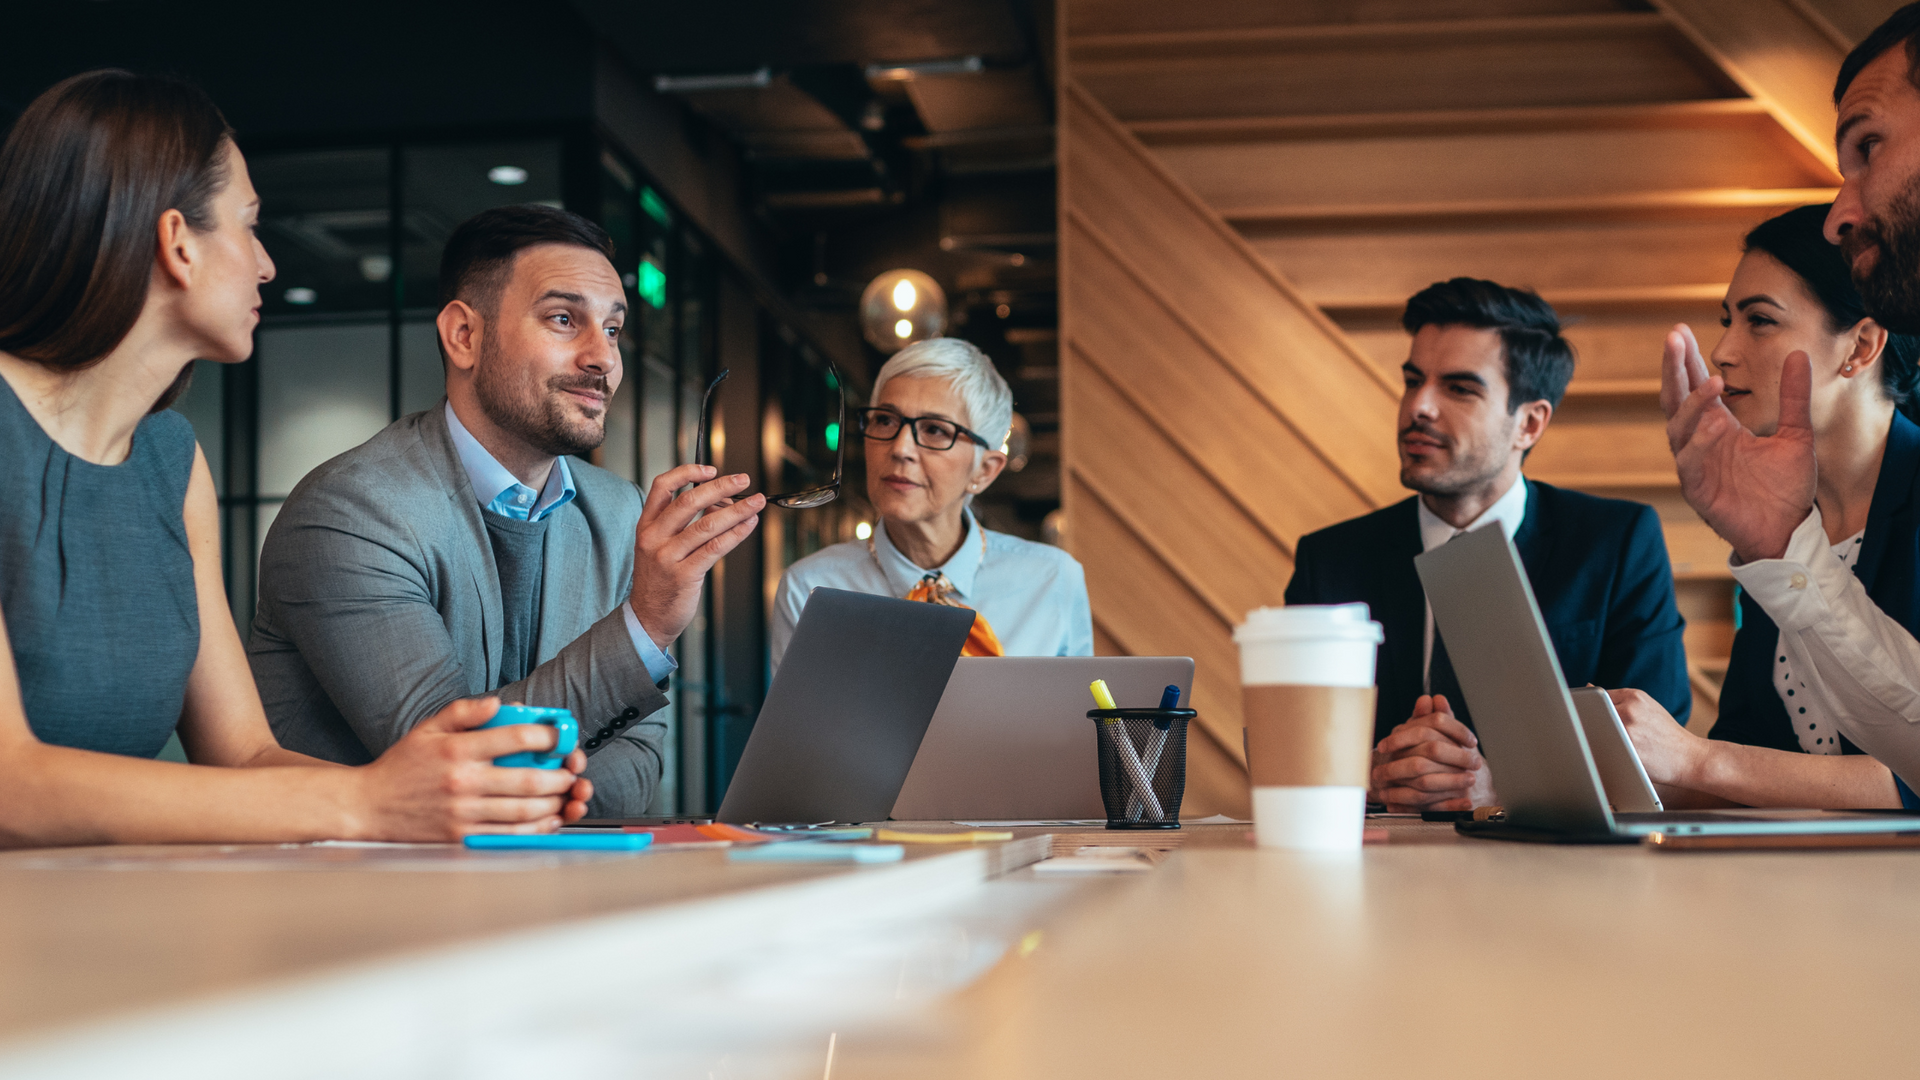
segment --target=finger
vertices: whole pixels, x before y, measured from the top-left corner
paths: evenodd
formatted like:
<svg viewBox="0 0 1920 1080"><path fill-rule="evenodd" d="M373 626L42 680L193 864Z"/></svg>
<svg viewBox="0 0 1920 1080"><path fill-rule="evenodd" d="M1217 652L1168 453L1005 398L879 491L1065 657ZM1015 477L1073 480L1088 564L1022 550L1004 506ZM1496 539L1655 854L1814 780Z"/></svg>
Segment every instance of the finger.
<svg viewBox="0 0 1920 1080"><path fill-rule="evenodd" d="M1416 698L1412 716L1416 718L1426 715L1434 711L1434 697L1430 695L1422 695Z"/></svg>
<svg viewBox="0 0 1920 1080"><path fill-rule="evenodd" d="M1426 719L1426 723L1463 747L1477 748L1478 742L1476 734L1454 716L1443 695L1435 695L1439 708Z"/></svg>
<svg viewBox="0 0 1920 1080"><path fill-rule="evenodd" d="M1681 331L1685 324L1675 326L1666 336L1662 355L1660 402L1664 414L1670 421L1681 405L1692 392L1693 386L1685 364L1686 344Z"/></svg>
<svg viewBox="0 0 1920 1080"><path fill-rule="evenodd" d="M557 814L527 821L507 823L494 821L480 822L469 824L464 830L467 835L493 834L520 835L534 835L550 833L558 829L563 823L562 817Z"/></svg>
<svg viewBox="0 0 1920 1080"><path fill-rule="evenodd" d="M571 791L571 797L583 804L590 802L593 796L594 786L592 781L584 777L579 777L575 781Z"/></svg>
<svg viewBox="0 0 1920 1080"><path fill-rule="evenodd" d="M1484 763L1480 754L1475 750L1463 747L1448 740L1430 740L1402 750L1389 761L1402 761L1412 759L1430 760L1449 767L1470 770L1479 769Z"/></svg>
<svg viewBox="0 0 1920 1080"><path fill-rule="evenodd" d="M685 560L684 565L703 574L745 540L757 527L760 519L754 515L697 548Z"/></svg>
<svg viewBox="0 0 1920 1080"><path fill-rule="evenodd" d="M674 498L646 530L650 534L657 533L664 537L673 537L685 532L700 514L713 508L716 503L742 495L750 485L750 478L744 474L730 474L701 484Z"/></svg>
<svg viewBox="0 0 1920 1080"><path fill-rule="evenodd" d="M1810 398L1811 388L1811 366L1808 354L1803 351L1795 351L1788 356L1781 370L1779 393L1780 413L1777 434L1791 430L1811 437Z"/></svg>
<svg viewBox="0 0 1920 1080"><path fill-rule="evenodd" d="M656 477L651 486L643 507L640 524L643 529L665 511L674 500L673 493L690 483L701 483L712 479L719 471L711 465L685 464L663 473Z"/></svg>
<svg viewBox="0 0 1920 1080"><path fill-rule="evenodd" d="M705 516L689 524L662 546L658 556L669 564L681 562L692 557L699 551L746 521L755 517L767 505L764 493L757 493L723 508L710 510Z"/></svg>
<svg viewBox="0 0 1920 1080"><path fill-rule="evenodd" d="M1376 753L1389 757L1423 742L1435 740L1443 740L1447 737L1438 729L1425 723L1415 724L1410 722L1397 728L1378 744Z"/></svg>
<svg viewBox="0 0 1920 1080"><path fill-rule="evenodd" d="M1727 412L1720 396L1724 389L1723 380L1715 376L1696 386L1693 392L1685 399L1668 425L1670 448L1677 457L1691 443L1702 420L1716 407L1723 413Z"/></svg>
<svg viewBox="0 0 1920 1080"><path fill-rule="evenodd" d="M1474 809L1471 798L1418 792L1402 789L1394 789L1391 793L1391 798L1386 800L1390 810L1399 806L1398 812L1446 811L1465 811Z"/></svg>
<svg viewBox="0 0 1920 1080"><path fill-rule="evenodd" d="M569 799L564 807L561 816L564 823L571 824L577 822L586 816L587 804L584 800Z"/></svg>
<svg viewBox="0 0 1920 1080"><path fill-rule="evenodd" d="M558 796L531 798L499 796L478 796L457 800L454 809L455 816L468 822L479 829L491 826L536 823L545 820L559 821L565 800Z"/></svg>
<svg viewBox="0 0 1920 1080"><path fill-rule="evenodd" d="M584 751L575 748L563 761L562 768L578 776L585 772L587 764L587 757Z"/></svg>
<svg viewBox="0 0 1920 1080"><path fill-rule="evenodd" d="M1461 795L1472 786L1474 779L1472 774L1453 771L1445 771L1384 780L1383 784L1390 789L1407 789L1432 794Z"/></svg>
<svg viewBox="0 0 1920 1080"><path fill-rule="evenodd" d="M475 728L493 718L502 703L494 695L480 698L456 700L415 726L414 731L439 732L458 732Z"/></svg>
<svg viewBox="0 0 1920 1080"><path fill-rule="evenodd" d="M1699 345L1690 325L1683 322L1677 325L1677 330L1683 339L1685 348L1684 363L1691 383L1696 389L1710 377L1711 372L1702 355Z"/></svg>
<svg viewBox="0 0 1920 1080"><path fill-rule="evenodd" d="M1381 785L1403 784L1415 776L1457 776L1461 782L1460 786L1473 783L1473 765L1462 767L1427 757L1418 757L1398 757L1374 770Z"/></svg>

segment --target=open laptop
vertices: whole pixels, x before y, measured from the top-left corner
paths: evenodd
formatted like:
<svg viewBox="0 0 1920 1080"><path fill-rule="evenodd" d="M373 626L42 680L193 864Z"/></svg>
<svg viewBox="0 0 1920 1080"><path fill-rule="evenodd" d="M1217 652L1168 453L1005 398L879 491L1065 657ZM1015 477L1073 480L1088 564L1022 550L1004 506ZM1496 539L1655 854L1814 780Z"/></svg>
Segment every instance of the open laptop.
<svg viewBox="0 0 1920 1080"><path fill-rule="evenodd" d="M1611 811L1597 766L1517 551L1497 524L1473 531L1414 559L1493 775L1506 820L1458 823L1461 832L1506 839L1563 842L1634 842L1657 832L1672 836L1797 835L1920 831L1920 817L1880 812L1754 809L1641 813Z"/></svg>
<svg viewBox="0 0 1920 1080"><path fill-rule="evenodd" d="M1084 715L1093 706L1088 687L1096 679L1105 679L1117 702L1125 707L1156 707L1167 684L1180 686L1182 707L1187 707L1195 664L1187 657L1045 657L1041 658L961 658L955 666L890 816L897 820L1086 820L1106 817L1099 789L1095 726Z"/></svg>
<svg viewBox="0 0 1920 1080"><path fill-rule="evenodd" d="M974 611L825 588L812 590L715 818L720 822L806 824L884 820L894 804L973 623Z"/></svg>

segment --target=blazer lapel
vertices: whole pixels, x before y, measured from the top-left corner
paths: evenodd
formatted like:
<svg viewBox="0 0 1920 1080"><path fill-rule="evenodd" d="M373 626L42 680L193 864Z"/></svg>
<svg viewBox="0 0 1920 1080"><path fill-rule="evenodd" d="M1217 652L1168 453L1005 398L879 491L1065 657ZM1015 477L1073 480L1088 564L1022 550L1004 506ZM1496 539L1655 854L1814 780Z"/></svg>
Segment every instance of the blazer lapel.
<svg viewBox="0 0 1920 1080"><path fill-rule="evenodd" d="M446 424L444 403L427 411L421 425L423 443L429 448L438 485L458 526L454 532L463 541L451 555L465 563L478 598L481 617L480 633L485 665L485 692L499 686L504 638L504 607L497 568L481 510Z"/></svg>
<svg viewBox="0 0 1920 1080"><path fill-rule="evenodd" d="M1386 643L1383 647L1379 676L1381 708L1398 712L1403 704L1410 714L1412 702L1422 691L1421 678L1425 636L1425 596L1413 559L1423 551L1415 499L1408 499L1394 507L1379 549L1372 560L1374 572L1380 575L1382 588L1367 590L1380 600L1372 616L1384 626ZM1389 727L1405 719L1404 715L1395 717L1384 714L1379 719Z"/></svg>
<svg viewBox="0 0 1920 1080"><path fill-rule="evenodd" d="M1894 521L1914 499L1914 484L1920 482L1920 428L1896 410L1893 416L1870 510L1861 552L1854 569L1867 591L1872 594L1877 575L1892 539L1891 534Z"/></svg>
<svg viewBox="0 0 1920 1080"><path fill-rule="evenodd" d="M605 612L596 612L589 602L588 589L592 568L592 539L577 499L556 510L549 519L542 575L542 598L536 663L543 663L586 630L589 624L581 625L581 618L594 619Z"/></svg>

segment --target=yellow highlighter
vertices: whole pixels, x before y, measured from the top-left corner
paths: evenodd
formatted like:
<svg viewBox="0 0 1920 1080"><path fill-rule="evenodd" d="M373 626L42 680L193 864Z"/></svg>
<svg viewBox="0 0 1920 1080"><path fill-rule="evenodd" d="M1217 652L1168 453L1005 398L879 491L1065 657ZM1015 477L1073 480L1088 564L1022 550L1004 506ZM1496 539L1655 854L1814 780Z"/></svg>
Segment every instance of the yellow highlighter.
<svg viewBox="0 0 1920 1080"><path fill-rule="evenodd" d="M1089 686L1096 703L1097 708L1104 710L1110 710L1118 708L1104 680L1094 680Z"/></svg>

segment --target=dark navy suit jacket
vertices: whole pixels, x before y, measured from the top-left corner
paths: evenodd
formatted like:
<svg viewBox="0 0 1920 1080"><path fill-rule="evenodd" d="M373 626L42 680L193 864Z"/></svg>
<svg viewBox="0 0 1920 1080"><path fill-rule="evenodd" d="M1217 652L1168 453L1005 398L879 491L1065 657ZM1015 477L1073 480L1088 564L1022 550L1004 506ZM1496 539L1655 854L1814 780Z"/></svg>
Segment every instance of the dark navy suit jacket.
<svg viewBox="0 0 1920 1080"><path fill-rule="evenodd" d="M1851 568L1882 611L1920 637L1920 427L1896 412L1891 425L1858 559ZM1762 608L1743 592L1739 600L1742 622L1735 636L1728 669L1721 693L1719 715L1709 738L1796 752L1802 750L1789 715L1772 683L1779 632ZM1862 752L1842 737L1843 753Z"/></svg>
<svg viewBox="0 0 1920 1080"><path fill-rule="evenodd" d="M1684 723L1692 701L1683 646L1684 622L1675 604L1669 558L1656 512L1646 505L1583 494L1524 479L1529 486L1525 517L1514 539L1569 685L1642 689ZM1302 537L1297 547L1295 571L1286 593L1287 604L1367 603L1385 631L1377 672L1376 741L1410 717L1422 684L1426 600L1412 560L1423 550L1414 497L1397 504ZM1471 724L1466 702L1450 702L1461 719Z"/></svg>

